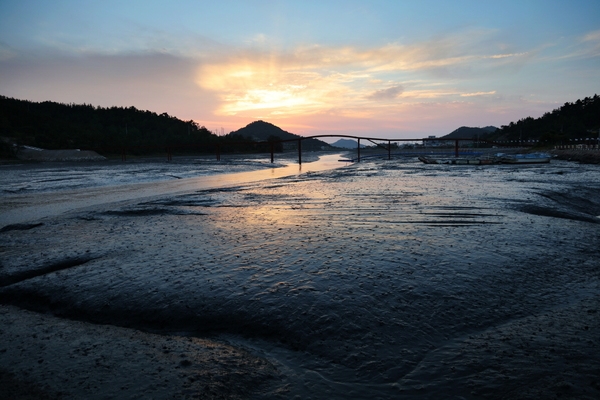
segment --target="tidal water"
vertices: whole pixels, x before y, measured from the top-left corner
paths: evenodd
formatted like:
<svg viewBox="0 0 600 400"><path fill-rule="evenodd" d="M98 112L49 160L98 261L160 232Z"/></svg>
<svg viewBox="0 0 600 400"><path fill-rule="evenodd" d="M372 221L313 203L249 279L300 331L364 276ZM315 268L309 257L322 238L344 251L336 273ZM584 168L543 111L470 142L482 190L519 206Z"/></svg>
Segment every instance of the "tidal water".
<svg viewBox="0 0 600 400"><path fill-rule="evenodd" d="M555 160L549 165L450 166L421 164L409 158L388 161L374 160L338 168L210 188L203 187L87 207L39 220L44 225L2 233L2 277L6 278L70 260L80 260L52 273L34 274L0 289L0 301L70 319L129 328L176 337L208 338L246 351L271 363L277 372L248 393L248 398L475 398L538 398L559 397L596 398L600 393L600 256L600 168Z"/></svg>

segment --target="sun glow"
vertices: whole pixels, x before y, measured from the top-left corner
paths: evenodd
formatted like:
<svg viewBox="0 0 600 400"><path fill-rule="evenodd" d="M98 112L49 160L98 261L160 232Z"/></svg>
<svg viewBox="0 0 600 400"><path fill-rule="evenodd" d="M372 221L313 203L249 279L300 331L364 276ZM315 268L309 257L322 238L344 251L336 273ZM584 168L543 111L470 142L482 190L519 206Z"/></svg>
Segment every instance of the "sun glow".
<svg viewBox="0 0 600 400"><path fill-rule="evenodd" d="M233 114L245 110L268 109L273 109L306 106L310 104L309 100L295 94L295 89L283 87L275 90L255 89L248 90L245 96L236 98L234 102L223 107L223 111L229 114Z"/></svg>
<svg viewBox="0 0 600 400"><path fill-rule="evenodd" d="M208 65L199 69L197 77L197 84L206 89L217 92L222 99L222 103L216 112L221 115L235 115L246 114L251 115L257 110L271 115L292 114L310 114L327 106L327 98L335 86L330 79L324 79L321 75L276 63L272 60L267 62L260 61L236 60L217 65Z"/></svg>
<svg viewBox="0 0 600 400"><path fill-rule="evenodd" d="M490 85L478 86L481 76L496 76L505 68L518 68L530 54L526 52L506 52L500 46L490 49L489 45L483 46L481 36L467 33L408 45L392 43L370 48L350 47L302 46L286 51L274 49L258 48L234 51L207 59L197 69L196 82L202 89L213 93L218 100L212 113L225 117L268 119L273 122L285 119L287 123L308 117L313 121L344 119L384 120L397 125L413 117L411 110L422 109L421 104L436 104L438 108L456 109L457 104L464 104L495 95L496 91ZM466 91L461 82L470 82ZM420 118L427 121L431 115L425 115Z"/></svg>

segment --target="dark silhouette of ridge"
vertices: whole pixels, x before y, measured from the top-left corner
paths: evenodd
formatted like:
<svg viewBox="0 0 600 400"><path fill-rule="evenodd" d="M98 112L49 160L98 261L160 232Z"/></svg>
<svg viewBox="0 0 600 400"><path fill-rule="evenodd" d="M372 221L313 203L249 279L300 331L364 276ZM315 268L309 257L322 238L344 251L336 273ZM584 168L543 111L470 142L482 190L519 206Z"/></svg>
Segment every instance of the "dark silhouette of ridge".
<svg viewBox="0 0 600 400"><path fill-rule="evenodd" d="M477 127L469 127L463 126L446 135L440 139L449 139L466 138L470 139L479 137L480 138L486 137L495 132L498 128L493 126L489 126L481 128Z"/></svg>
<svg viewBox="0 0 600 400"><path fill-rule="evenodd" d="M253 122L242 128L227 135L232 139L258 141L267 141L290 140L300 139L302 136L288 132L270 123L260 120ZM302 149L311 150L318 150L331 148L329 144L323 141L316 139L305 139L302 143Z"/></svg>

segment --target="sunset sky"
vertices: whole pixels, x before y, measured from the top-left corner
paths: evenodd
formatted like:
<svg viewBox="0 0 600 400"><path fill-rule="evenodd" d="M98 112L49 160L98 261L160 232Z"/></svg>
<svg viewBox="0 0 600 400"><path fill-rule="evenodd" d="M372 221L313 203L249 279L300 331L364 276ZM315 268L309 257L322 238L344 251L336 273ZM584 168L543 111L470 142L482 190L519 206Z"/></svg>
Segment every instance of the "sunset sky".
<svg viewBox="0 0 600 400"><path fill-rule="evenodd" d="M600 93L600 0L438 1L380 1L330 0L262 1L256 0L182 1L0 0L0 95L36 101L48 100L66 103L85 103L97 106L129 106L193 120L215 132L230 132L260 119L299 135L344 134L390 138L418 138L430 135L442 136L461 126L501 126L528 116L537 117L568 102Z"/></svg>

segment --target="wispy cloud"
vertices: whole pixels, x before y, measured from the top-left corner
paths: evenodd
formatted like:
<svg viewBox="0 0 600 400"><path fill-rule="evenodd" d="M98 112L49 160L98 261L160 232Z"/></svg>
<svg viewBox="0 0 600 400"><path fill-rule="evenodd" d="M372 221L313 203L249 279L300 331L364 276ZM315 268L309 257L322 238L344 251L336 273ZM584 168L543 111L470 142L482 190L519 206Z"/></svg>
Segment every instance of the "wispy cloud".
<svg viewBox="0 0 600 400"><path fill-rule="evenodd" d="M468 97L485 96L492 95L496 94L496 91L491 91L487 92L482 92L464 93L460 94L461 97Z"/></svg>
<svg viewBox="0 0 600 400"><path fill-rule="evenodd" d="M498 59L509 58L526 56L529 54L525 52L520 52L522 53L501 54L498 54L490 56L489 57L489 58L494 59Z"/></svg>
<svg viewBox="0 0 600 400"><path fill-rule="evenodd" d="M456 89L432 90L413 84L409 87L389 82L404 82L426 77L451 78L454 83L461 80L470 80L475 75L498 74L500 69L522 65L532 54L528 52L502 52L503 46L490 47L481 43L484 32L477 36L468 31L461 34L409 45L394 43L372 48L311 46L303 46L290 51L255 49L232 50L226 57L205 59L198 70L196 82L201 88L215 92L222 101L217 112L222 115L256 115L255 111L260 110L261 115L307 114L339 112L343 109L362 109L361 115L373 116L382 108L380 102L398 99L431 99L442 96L471 97L491 93L487 91L476 91L461 95L463 91ZM370 111L364 107L374 107Z"/></svg>
<svg viewBox="0 0 600 400"><path fill-rule="evenodd" d="M4 43L0 41L0 62L8 60L15 57L16 53L11 47Z"/></svg>
<svg viewBox="0 0 600 400"><path fill-rule="evenodd" d="M396 85L398 86L393 86L386 89L382 89L378 90L367 96L368 99L375 100L389 100L394 99L398 97L403 93L404 89L402 85Z"/></svg>
<svg viewBox="0 0 600 400"><path fill-rule="evenodd" d="M585 55L592 57L596 57L600 56L600 30L596 30L588 33L581 39L581 41L585 47Z"/></svg>
<svg viewBox="0 0 600 400"><path fill-rule="evenodd" d="M558 53L554 57L554 59L562 60L573 59L583 59L600 57L600 30L594 30L596 31L591 31L579 37L566 39L568 40L567 45L560 46L554 43L553 45Z"/></svg>
<svg viewBox="0 0 600 400"><path fill-rule="evenodd" d="M344 129L339 121L353 120L351 129L365 129L376 121L379 126L386 126L389 131L431 129L439 124L468 124L459 120L470 115L468 110L477 110L479 115L485 114L473 104L496 100L494 79L519 67L536 55L534 51L516 51L511 46L489 45L494 31L474 32L470 31L415 43L390 43L373 47L308 45L287 49L277 46L266 35L257 35L239 46L220 44L207 40L181 42L176 46L156 33L156 44L165 43L165 49L133 52L120 50L96 52L93 47L80 47L76 45L52 44L51 50L34 54L12 56L10 60L2 59L3 49L0 45L0 93L32 99L92 103L99 105L129 105L172 114L185 119L193 118L204 124L213 121L232 130L255 119L265 119L275 123L282 122L312 127L328 125L330 130ZM591 35L588 42L593 44L595 36ZM490 82L480 77L493 77Z"/></svg>
<svg viewBox="0 0 600 400"><path fill-rule="evenodd" d="M600 30L596 30L588 33L582 38L583 41L590 42L600 42Z"/></svg>

